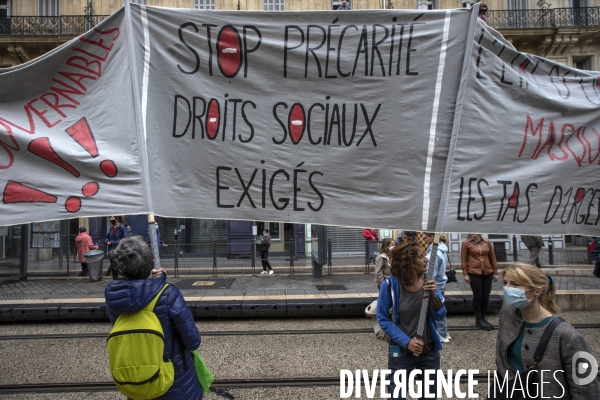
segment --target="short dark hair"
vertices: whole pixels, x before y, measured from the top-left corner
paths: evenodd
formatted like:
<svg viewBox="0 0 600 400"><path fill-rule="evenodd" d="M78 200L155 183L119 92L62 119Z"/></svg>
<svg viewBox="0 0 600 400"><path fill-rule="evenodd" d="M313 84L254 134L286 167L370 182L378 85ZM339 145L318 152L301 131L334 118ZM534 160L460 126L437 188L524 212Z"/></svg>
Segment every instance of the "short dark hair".
<svg viewBox="0 0 600 400"><path fill-rule="evenodd" d="M79 226L79 232L86 232L86 228L85 226L81 226L80 228Z"/></svg>
<svg viewBox="0 0 600 400"><path fill-rule="evenodd" d="M417 239L416 238L416 232L414 231L403 231L403 234L407 236L413 240Z"/></svg>
<svg viewBox="0 0 600 400"><path fill-rule="evenodd" d="M269 233L270 233L269 229L264 229L264 232Z"/></svg>
<svg viewBox="0 0 600 400"><path fill-rule="evenodd" d="M129 280L140 279L147 279L153 267L152 262L154 257L152 251L140 236L135 236L121 240L117 248L110 253L110 256L117 259L117 268L122 275Z"/></svg>
<svg viewBox="0 0 600 400"><path fill-rule="evenodd" d="M435 236L435 233L429 232L424 232L425 236L430 237Z"/></svg>

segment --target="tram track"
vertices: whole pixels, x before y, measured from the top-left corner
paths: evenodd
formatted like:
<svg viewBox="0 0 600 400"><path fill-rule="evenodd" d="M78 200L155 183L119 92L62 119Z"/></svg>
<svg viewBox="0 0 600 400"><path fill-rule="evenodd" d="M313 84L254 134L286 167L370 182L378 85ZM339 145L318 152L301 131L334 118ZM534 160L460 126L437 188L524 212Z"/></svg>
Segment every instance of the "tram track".
<svg viewBox="0 0 600 400"><path fill-rule="evenodd" d="M284 335L312 335L335 334L364 334L373 333L373 328L361 328L359 329L324 329L302 330L272 330L250 331L209 331L201 332L201 336L207 337L232 336L261 336ZM44 340L73 339L106 338L109 334L104 332L102 333L86 333L64 334L46 334L24 335L8 335L0 336L0 340ZM452 327L448 327L448 331L477 331L480 329L475 326L456 326ZM600 324L573 324L574 329L596 329L600 328ZM497 326L492 329L497 331Z"/></svg>
<svg viewBox="0 0 600 400"><path fill-rule="evenodd" d="M267 388L277 388L286 386L293 387L307 387L330 386L336 386L340 385L340 377L314 377L292 378L250 379L215 379L211 387L211 391L222 393L232 389ZM74 383L54 383L22 384L0 385L0 394L35 393L52 393L90 391L117 391L117 388L113 382L76 382ZM488 378L488 374L475 374L471 377L483 384L487 383ZM460 377L460 383L464 384L469 382L469 377L465 375ZM596 377L600 380L600 372Z"/></svg>

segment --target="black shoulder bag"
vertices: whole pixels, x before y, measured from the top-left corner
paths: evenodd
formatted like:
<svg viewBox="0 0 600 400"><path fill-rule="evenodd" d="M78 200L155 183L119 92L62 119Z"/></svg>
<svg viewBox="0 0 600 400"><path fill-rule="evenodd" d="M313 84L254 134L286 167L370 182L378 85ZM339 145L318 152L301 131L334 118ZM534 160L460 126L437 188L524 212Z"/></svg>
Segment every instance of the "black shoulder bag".
<svg viewBox="0 0 600 400"><path fill-rule="evenodd" d="M456 272L451 263L449 257L447 257L448 263L450 267L450 269L445 271L447 278L447 282L450 283L458 283L458 281L456 277Z"/></svg>
<svg viewBox="0 0 600 400"><path fill-rule="evenodd" d="M513 386L513 382L509 380L506 390L499 391L497 386L495 391L496 397L492 396L488 397L488 400L502 400L506 399L519 400L540 399L539 386L535 388L535 383L539 383L539 375L537 367L543 358L548 344L554 330L561 323L566 321L560 317L555 317L547 325L535 351L533 364L532 364L521 378L523 386L527 385L527 394L521 398L522 392L519 390L515 390L512 397L508 397ZM537 393L537 397L528 396L529 393ZM529 379L527 379L527 375L529 372Z"/></svg>

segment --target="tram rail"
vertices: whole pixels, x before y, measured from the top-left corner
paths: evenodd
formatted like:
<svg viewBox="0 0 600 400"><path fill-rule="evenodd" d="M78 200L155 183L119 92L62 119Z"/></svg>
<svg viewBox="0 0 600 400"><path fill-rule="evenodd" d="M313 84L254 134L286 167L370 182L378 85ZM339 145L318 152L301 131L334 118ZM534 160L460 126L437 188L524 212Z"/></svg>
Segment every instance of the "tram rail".
<svg viewBox="0 0 600 400"><path fill-rule="evenodd" d="M201 336L209 337L212 336L255 336L288 335L307 335L330 334L362 334L373 333L373 328L361 328L359 329L336 329L314 330L281 330L247 331L209 331L201 332ZM45 340L68 339L107 338L108 333L87 333L65 334L46 334L24 335L8 335L0 336L0 340ZM457 326L453 327L449 326L448 331L459 331L480 330L475 326ZM600 324L572 324L575 329L596 329L600 328ZM497 326L492 329L497 331Z"/></svg>
<svg viewBox="0 0 600 400"><path fill-rule="evenodd" d="M335 386L340 385L340 377L313 377L291 378L251 379L215 379L211 387L211 391L220 392L226 392L231 389L260 388L276 388L285 386L300 387ZM31 393L53 393L87 391L117 391L117 388L113 382L76 382L74 383L54 383L22 384L0 385L0 394ZM488 374L474 374L473 378L483 383L487 383ZM459 379L461 383L468 383L469 376L463 376ZM600 380L600 372L596 377Z"/></svg>

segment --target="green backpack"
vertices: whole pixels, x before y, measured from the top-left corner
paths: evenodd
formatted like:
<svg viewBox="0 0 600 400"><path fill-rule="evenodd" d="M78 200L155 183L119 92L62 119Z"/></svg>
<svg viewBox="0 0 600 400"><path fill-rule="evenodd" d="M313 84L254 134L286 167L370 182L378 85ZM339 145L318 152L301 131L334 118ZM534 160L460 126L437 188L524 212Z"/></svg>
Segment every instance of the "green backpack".
<svg viewBox="0 0 600 400"><path fill-rule="evenodd" d="M121 393L134 400L156 398L167 392L174 382L174 367L171 361L163 359L165 342L163 330L160 322L154 311L154 307L168 284L163 288L146 307L134 314L121 314L116 321L107 339L108 359L112 376Z"/></svg>

